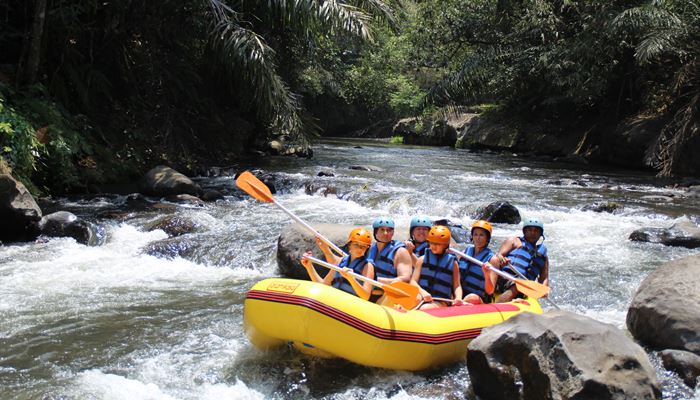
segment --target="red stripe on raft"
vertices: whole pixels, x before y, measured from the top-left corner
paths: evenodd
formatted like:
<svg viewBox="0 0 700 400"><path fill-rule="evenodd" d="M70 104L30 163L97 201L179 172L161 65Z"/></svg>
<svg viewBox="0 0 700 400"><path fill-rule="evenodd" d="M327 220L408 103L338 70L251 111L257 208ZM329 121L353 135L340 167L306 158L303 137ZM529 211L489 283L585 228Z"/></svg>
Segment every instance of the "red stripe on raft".
<svg viewBox="0 0 700 400"><path fill-rule="evenodd" d="M508 312L517 311L521 310L516 305L501 303L503 304L491 304L471 305L437 308L425 310L420 310L436 317L449 317L465 315L470 315L487 313L498 312Z"/></svg>
<svg viewBox="0 0 700 400"><path fill-rule="evenodd" d="M276 292L275 293L251 290L247 294L246 298L251 299L296 305L311 309L370 335L382 339L431 344L441 344L476 338L481 332L481 328L461 330L439 334L430 334L414 332L400 331L377 327L351 315L329 306L316 300L305 297Z"/></svg>

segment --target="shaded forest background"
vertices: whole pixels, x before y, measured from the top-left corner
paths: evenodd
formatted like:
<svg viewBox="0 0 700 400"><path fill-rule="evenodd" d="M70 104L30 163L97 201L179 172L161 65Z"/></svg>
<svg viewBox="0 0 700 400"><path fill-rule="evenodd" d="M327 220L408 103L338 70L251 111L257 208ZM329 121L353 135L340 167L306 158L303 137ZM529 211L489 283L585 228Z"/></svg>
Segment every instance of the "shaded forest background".
<svg viewBox="0 0 700 400"><path fill-rule="evenodd" d="M497 119L507 115L511 123L535 123L564 132L617 124L629 117L643 116L661 121L650 164L662 176L697 176L699 167L692 149L700 148L700 61L700 0L590 1L561 0L299 1L165 0L161 1L0 0L0 152L3 164L35 192L58 193L91 190L98 184L134 179L154 164L165 163L189 172L201 166L232 164L277 138L307 146L321 135L343 135L381 121L410 116L428 117L457 106L478 106Z"/></svg>

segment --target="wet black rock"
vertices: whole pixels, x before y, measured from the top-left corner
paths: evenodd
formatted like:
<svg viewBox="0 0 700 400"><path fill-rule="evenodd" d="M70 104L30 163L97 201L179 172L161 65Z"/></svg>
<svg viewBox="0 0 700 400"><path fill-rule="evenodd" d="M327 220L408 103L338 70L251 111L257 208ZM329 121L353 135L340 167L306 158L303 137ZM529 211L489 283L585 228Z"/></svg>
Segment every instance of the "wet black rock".
<svg viewBox="0 0 700 400"><path fill-rule="evenodd" d="M700 377L700 356L691 352L680 350L667 349L660 352L659 354L666 369L677 373L689 387L694 388L700 383L697 377Z"/></svg>
<svg viewBox="0 0 700 400"><path fill-rule="evenodd" d="M84 220L69 212L65 211L60 211L44 216L41 220L38 225L42 235L49 237L69 237L73 238L79 243L86 245L93 246L101 244L101 238L98 234L99 228L94 224Z"/></svg>
<svg viewBox="0 0 700 400"><path fill-rule="evenodd" d="M614 202L602 202L584 206L582 209L584 211L592 211L602 213L600 212L613 213L619 211L623 208L621 204Z"/></svg>
<svg viewBox="0 0 700 400"><path fill-rule="evenodd" d="M447 226L450 230L452 238L456 243L471 243L471 236L470 229L466 228L460 224L454 223L448 219L439 219L432 222L436 225L440 225Z"/></svg>
<svg viewBox="0 0 700 400"><path fill-rule="evenodd" d="M191 257L196 248L196 244L192 241L188 240L186 236L176 237L165 239L150 243L144 247L143 252L149 255L162 258L172 259L177 257L186 258Z"/></svg>
<svg viewBox="0 0 700 400"><path fill-rule="evenodd" d="M159 229L164 231L170 237L175 237L194 232L199 228L199 224L186 217L175 215L167 215L145 225L146 231L151 231Z"/></svg>
<svg viewBox="0 0 700 400"><path fill-rule="evenodd" d="M690 248L696 248L700 247L700 228L690 220L683 220L675 223L669 228L655 228L650 227L637 229L630 234L629 239L633 241L663 244L667 246L674 246Z"/></svg>
<svg viewBox="0 0 700 400"><path fill-rule="evenodd" d="M225 198L224 197L223 195L219 190L211 189L207 189L202 192L201 198L203 201L210 202Z"/></svg>
<svg viewBox="0 0 700 400"><path fill-rule="evenodd" d="M200 207L203 207L204 205L203 201L199 198L195 196L187 194L180 194L178 195L173 195L165 197L165 200L172 203L188 205Z"/></svg>
<svg viewBox="0 0 700 400"><path fill-rule="evenodd" d="M305 193L309 195L321 195L325 197L331 196L338 197L338 188L331 186L327 186L321 183L310 182L305 185Z"/></svg>
<svg viewBox="0 0 700 400"><path fill-rule="evenodd" d="M370 165L353 165L348 168L352 170L357 170L375 172L382 172L385 170L381 168L376 166Z"/></svg>
<svg viewBox="0 0 700 400"><path fill-rule="evenodd" d="M700 255L697 254L666 263L649 274L642 282L633 298L627 314L626 323L629 331L639 341L654 348L661 349L676 349L690 351L700 356L700 296Z"/></svg>
<svg viewBox="0 0 700 400"><path fill-rule="evenodd" d="M189 178L183 174L167 166L160 165L153 168L147 172L140 182L139 187L141 192L149 195L158 196L163 196L183 194L197 195L201 188Z"/></svg>
<svg viewBox="0 0 700 400"><path fill-rule="evenodd" d="M494 202L484 206L480 207L472 217L475 219L485 220L494 223L500 223L517 224L521 222L521 215L516 207L507 202Z"/></svg>
<svg viewBox="0 0 700 400"><path fill-rule="evenodd" d="M316 175L319 177L333 177L336 175L331 171L321 171Z"/></svg>
<svg viewBox="0 0 700 400"><path fill-rule="evenodd" d="M4 242L25 241L29 241L35 239L39 233L37 228L37 224L43 215L41 210L32 196L23 184L6 173L0 176L0 220L2 224L0 231L0 241Z"/></svg>
<svg viewBox="0 0 700 400"><path fill-rule="evenodd" d="M644 350L616 327L579 315L564 311L552 311L542 315L522 313L502 323L485 329L468 347L467 365L475 395L485 399L636 399L661 399L661 391L653 368Z"/></svg>

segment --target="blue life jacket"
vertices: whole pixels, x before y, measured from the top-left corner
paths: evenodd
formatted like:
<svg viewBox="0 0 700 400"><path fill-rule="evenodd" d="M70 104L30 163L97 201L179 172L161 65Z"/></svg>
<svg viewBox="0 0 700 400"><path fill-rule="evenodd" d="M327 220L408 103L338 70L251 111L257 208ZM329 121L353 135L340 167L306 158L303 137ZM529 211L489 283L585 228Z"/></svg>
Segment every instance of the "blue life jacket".
<svg viewBox="0 0 700 400"><path fill-rule="evenodd" d="M453 268L456 257L452 254L435 255L428 248L424 254L419 281L419 285L425 290L435 297L452 298L453 286Z"/></svg>
<svg viewBox="0 0 700 400"><path fill-rule="evenodd" d="M415 245L415 247L413 251L413 254L417 257L424 255L426 249L427 250L429 246L427 240L423 242Z"/></svg>
<svg viewBox="0 0 700 400"><path fill-rule="evenodd" d="M349 267L356 273L362 275L363 270L368 261L366 257L362 256L350 262L350 256L348 255L343 257L338 266L341 268ZM353 295L357 295L354 289L351 285L338 271L334 271L334 277L330 285Z"/></svg>
<svg viewBox="0 0 700 400"><path fill-rule="evenodd" d="M481 266L465 259L459 259L459 264L461 285L463 289L463 294L473 293L482 298L486 297L485 288L485 277ZM474 254L475 248L472 244L465 249L464 253L484 263L488 262L495 253L487 247L478 254Z"/></svg>
<svg viewBox="0 0 700 400"><path fill-rule="evenodd" d="M513 273L513 268L515 268L530 280L535 280L539 277L547 259L547 250L544 244L534 245L526 241L524 237L519 237L522 244L520 247L513 250L507 256L511 261L511 265L504 268L504 270L509 270Z"/></svg>
<svg viewBox="0 0 700 400"><path fill-rule="evenodd" d="M397 277L397 272L394 263L395 252L400 248L405 247L403 242L393 240L387 244L382 251L378 254L378 250L377 243L374 243L371 247L367 256L367 260L373 264L376 278L385 278L392 279Z"/></svg>

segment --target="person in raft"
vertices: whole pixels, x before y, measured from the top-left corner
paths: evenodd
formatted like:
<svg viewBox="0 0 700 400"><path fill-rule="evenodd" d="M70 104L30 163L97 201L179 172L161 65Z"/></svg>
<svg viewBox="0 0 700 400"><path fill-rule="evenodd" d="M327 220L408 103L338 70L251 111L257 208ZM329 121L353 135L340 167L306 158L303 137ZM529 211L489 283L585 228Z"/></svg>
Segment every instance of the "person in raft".
<svg viewBox="0 0 700 400"><path fill-rule="evenodd" d="M366 253L372 242L371 236L369 230L362 228L355 228L350 232L347 243L349 254L342 258L332 253L328 245L317 237L316 242L328 262L343 268L343 272L333 271L329 271L323 279L315 269L310 261L303 257L301 261L312 281L326 284L366 300L370 297L372 287L371 283L367 282L360 283L352 276L347 273L352 272L374 279L374 268L372 264L367 262ZM304 254L310 256L310 251Z"/></svg>
<svg viewBox="0 0 700 400"><path fill-rule="evenodd" d="M433 226L429 231L427 240L430 245L423 256L419 257L412 275L411 284L418 286L420 295L423 302L419 309L427 309L447 306L447 302L434 298L452 299L454 296L454 305L462 305L462 289L460 283L459 268L455 255L446 252L450 245L451 234L449 228L445 226Z"/></svg>
<svg viewBox="0 0 700 400"><path fill-rule="evenodd" d="M374 238L376 242L372 245L367 256L369 262L373 265L377 280L382 283L388 284L400 281L408 283L411 278L412 266L411 257L403 242L399 241L393 239L395 224L392 218L388 217L379 217L374 220L372 225ZM383 294L383 292L380 288L374 287L370 299L373 302L383 303L384 301L379 301Z"/></svg>
<svg viewBox="0 0 700 400"><path fill-rule="evenodd" d="M492 233L492 227L489 222L482 220L477 220L472 224L471 233L471 240L472 244L467 246L464 253L484 263L479 265L468 260L459 258L459 262L458 260L462 291L467 294L463 299L465 303L475 304L488 303L493 301L493 294L498 275L488 269L488 264L494 254L492 250L488 248Z"/></svg>
<svg viewBox="0 0 700 400"><path fill-rule="evenodd" d="M529 280L536 280L544 285L548 285L548 278L549 264L547 250L543 242L538 244L540 238L544 239L544 225L540 220L531 218L524 221L522 237L515 236L508 239L502 244L499 250L492 258L490 263L495 266L518 277L516 270ZM497 284L496 290L502 292L498 302L508 302L520 295L512 281L499 278Z"/></svg>
<svg viewBox="0 0 700 400"><path fill-rule="evenodd" d="M410 240L403 241L405 246L412 258L412 265L416 264L418 257L422 256L428 247L427 236L429 231L432 226L432 222L430 218L423 216L414 216L410 222L409 234Z"/></svg>

